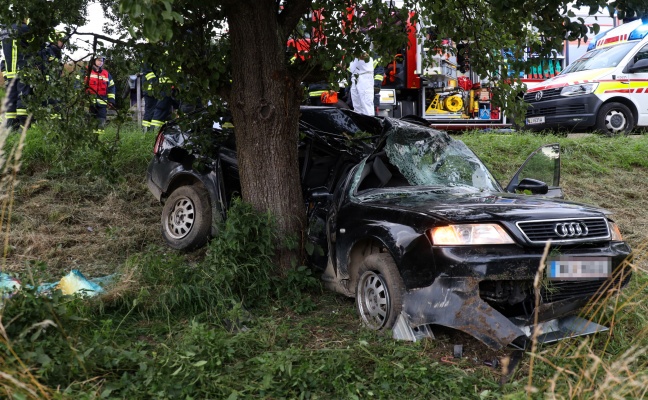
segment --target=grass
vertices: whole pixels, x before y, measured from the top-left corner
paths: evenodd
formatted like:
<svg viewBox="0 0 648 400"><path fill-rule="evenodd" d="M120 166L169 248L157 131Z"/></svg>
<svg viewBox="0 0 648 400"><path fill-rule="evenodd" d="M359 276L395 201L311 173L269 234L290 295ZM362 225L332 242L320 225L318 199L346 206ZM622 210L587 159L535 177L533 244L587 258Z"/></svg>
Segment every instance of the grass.
<svg viewBox="0 0 648 400"><path fill-rule="evenodd" d="M636 252L635 276L629 288L589 312L595 319L613 327L609 333L565 341L529 352L507 384L500 385L501 370L484 364L507 356L508 352L495 352L466 335L445 331L436 339L414 343L398 342L362 328L355 314L353 301L323 290L308 268L297 269L285 280L273 280L267 260L272 241L272 220L241 206L220 240L214 240L208 248L189 254L174 253L163 245L158 231L160 207L145 188L145 171L154 138L127 127L117 133L109 128L100 141L116 153L107 163L100 159L101 149L83 146L66 160L57 160L56 144L38 129L29 130L11 216L11 234L4 268L27 283L55 281L72 268L78 268L89 278L118 272L119 279L103 297L87 299L63 297L44 298L29 291L5 301L0 321L0 396L11 398L392 398L432 399L459 398L642 398L647 386L647 330L646 226L648 202L639 183L648 181L648 137L618 138L570 138L525 134L468 133L460 136L487 164L504 185L529 153L544 143L560 142L562 149L562 184L568 199L608 207ZM451 358L454 343L464 345L464 357Z"/></svg>

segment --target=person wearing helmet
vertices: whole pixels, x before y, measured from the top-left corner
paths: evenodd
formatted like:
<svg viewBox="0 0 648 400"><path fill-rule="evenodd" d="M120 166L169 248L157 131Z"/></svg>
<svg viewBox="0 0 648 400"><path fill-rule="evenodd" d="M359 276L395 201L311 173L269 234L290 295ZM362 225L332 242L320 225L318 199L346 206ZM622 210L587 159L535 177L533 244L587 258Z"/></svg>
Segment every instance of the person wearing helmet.
<svg viewBox="0 0 648 400"><path fill-rule="evenodd" d="M102 54L93 59L89 66L88 74L85 79L86 92L93 97L90 107L90 113L95 116L97 123L96 132L100 134L104 132L108 106L114 107L115 103L115 85L112 76L104 67L105 58Z"/></svg>
<svg viewBox="0 0 648 400"><path fill-rule="evenodd" d="M50 38L43 48L40 53L42 61L45 63L50 63L59 62L62 58L62 50L64 47L67 40L67 36L65 32L61 31L56 31Z"/></svg>
<svg viewBox="0 0 648 400"><path fill-rule="evenodd" d="M37 59L37 65L47 81L51 84L60 78L63 72L62 54L62 50L67 40L67 36L65 32L57 31L50 37L50 39L39 52L39 56ZM59 100L48 95L46 100L44 101L44 105L52 105L53 112L49 115L51 119L60 119L59 108Z"/></svg>

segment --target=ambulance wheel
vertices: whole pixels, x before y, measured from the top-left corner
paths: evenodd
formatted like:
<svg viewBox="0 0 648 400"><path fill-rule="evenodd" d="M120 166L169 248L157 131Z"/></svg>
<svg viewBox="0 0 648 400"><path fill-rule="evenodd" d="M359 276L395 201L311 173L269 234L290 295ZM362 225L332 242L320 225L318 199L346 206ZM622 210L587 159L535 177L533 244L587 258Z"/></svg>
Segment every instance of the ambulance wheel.
<svg viewBox="0 0 648 400"><path fill-rule="evenodd" d="M621 103L609 103L603 105L600 110L598 116L596 126L597 131L608 136L625 135L629 134L635 126L634 116L630 109L625 105Z"/></svg>

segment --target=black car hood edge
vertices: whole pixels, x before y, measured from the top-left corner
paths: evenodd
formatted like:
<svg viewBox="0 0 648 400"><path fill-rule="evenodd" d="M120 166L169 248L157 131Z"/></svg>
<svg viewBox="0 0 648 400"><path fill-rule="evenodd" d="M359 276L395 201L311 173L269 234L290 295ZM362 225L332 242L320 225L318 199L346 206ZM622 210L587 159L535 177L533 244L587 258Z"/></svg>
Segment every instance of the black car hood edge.
<svg viewBox="0 0 648 400"><path fill-rule="evenodd" d="M364 206L384 207L423 214L453 222L469 222L499 220L514 221L543 219L545 214L553 219L559 218L563 215L569 218L599 217L608 214L607 210L569 201L532 196L501 193L475 192L470 193L463 190L449 191L445 190L423 191L419 188L409 191L399 187L399 191L389 192L385 191L381 192L373 191L357 198Z"/></svg>

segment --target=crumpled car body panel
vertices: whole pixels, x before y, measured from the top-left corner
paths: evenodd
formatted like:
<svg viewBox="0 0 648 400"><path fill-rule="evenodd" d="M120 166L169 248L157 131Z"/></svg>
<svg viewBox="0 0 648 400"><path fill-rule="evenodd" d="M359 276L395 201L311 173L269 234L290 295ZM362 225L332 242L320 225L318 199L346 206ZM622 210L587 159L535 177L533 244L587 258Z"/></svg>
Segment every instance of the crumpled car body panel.
<svg viewBox="0 0 648 400"><path fill-rule="evenodd" d="M367 255L387 252L393 260L404 285L401 310L393 330L395 338L411 340L433 335L431 327L442 326L464 331L496 350L508 346L523 348L528 341L536 312L541 326L548 330L543 336L548 341L568 336L557 331L563 329L570 334L589 334L606 328L574 316L586 302L611 282L620 287L627 285L631 275L626 267L620 275L607 278L550 281L551 287L533 287L547 241L552 240L551 252L568 257L606 259L613 266L626 266L632 251L625 242L613 239L607 210L550 197L559 194L560 153L557 145L549 145L534 152L539 158L529 158L507 186L501 185L469 148L446 133L423 126L387 118L375 118L333 108L302 107L299 148L302 185L309 224L306 237L322 250L323 256L311 255L311 262L324 270L322 278L327 287L348 296L356 296L359 269ZM235 150L230 144L214 147L205 170L196 170L194 164L197 154L187 152L184 131L170 127L169 138L151 163L148 179L149 189L162 201L175 188L185 182L199 182L207 187L213 205L225 218L229 193L235 193L239 184ZM433 243L430 231L436 227L468 225L495 224L512 239L505 244L441 245ZM525 192L536 190L544 196L514 193L525 182ZM551 182L529 181L535 171ZM571 229L573 236L555 236ZM544 236L538 237L535 229L539 227Z"/></svg>

